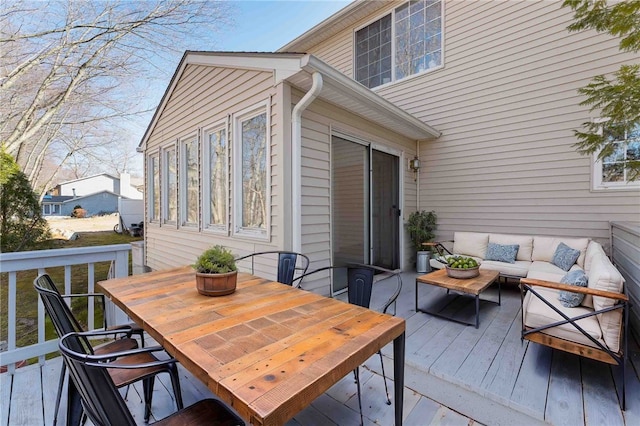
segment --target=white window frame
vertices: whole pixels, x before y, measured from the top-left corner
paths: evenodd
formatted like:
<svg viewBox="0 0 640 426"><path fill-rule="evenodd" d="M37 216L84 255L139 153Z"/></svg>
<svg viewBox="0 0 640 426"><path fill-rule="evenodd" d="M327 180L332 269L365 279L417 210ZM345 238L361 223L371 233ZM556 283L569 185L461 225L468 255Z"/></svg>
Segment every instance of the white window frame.
<svg viewBox="0 0 640 426"><path fill-rule="evenodd" d="M193 229L199 227L200 208L200 200L199 187L197 190L197 198L195 202L196 216L195 221L188 221L188 194L187 163L186 146L190 143L194 143L196 154L196 179L200 179L199 160L200 154L198 132L194 132L178 140L179 152L177 158L179 166L178 171L178 216L181 227Z"/></svg>
<svg viewBox="0 0 640 426"><path fill-rule="evenodd" d="M441 61L440 65L426 69L417 73L408 75L400 79L396 78L396 24L395 19L396 9L402 6L408 2L395 6L389 11L378 16L365 24L354 29L353 34L353 58L352 62L353 66L353 79L357 82L357 69L356 65L357 55L357 40L356 33L366 27L388 15L391 15L391 81L370 88L371 90L383 87L399 82L404 81L444 68L445 58L445 0L440 0L441 12Z"/></svg>
<svg viewBox="0 0 640 426"><path fill-rule="evenodd" d="M265 240L269 240L270 236L271 220L271 150L271 121L270 102L267 100L234 114L232 118L233 128L231 143L233 144L232 152L233 200L233 235L239 237L245 237L253 239ZM266 151L266 192L265 196L266 200L266 220L265 229L242 227L243 200L242 193L242 122L255 117L264 113L266 116L266 133L265 137Z"/></svg>
<svg viewBox="0 0 640 426"><path fill-rule="evenodd" d="M161 160L159 151L156 151L148 155L147 160L147 198L148 222L153 223L159 223L162 209L160 200L162 191L161 186ZM154 211L154 204L156 201L153 189L154 189L154 179L153 172L155 168L154 165L154 159L157 159L158 177L159 175L158 184L158 197L159 195L158 204L159 205L157 218Z"/></svg>
<svg viewBox="0 0 640 426"><path fill-rule="evenodd" d="M169 191L169 173L167 156L169 152L173 151L176 163L175 165L176 175L176 179L178 178L177 157L177 150L176 143L173 143L164 147L161 152L161 184L161 208L160 212L161 216L161 222L165 224L172 224L177 225L177 220L169 220L169 201L168 197ZM178 204L177 193L176 196L175 202L176 208L176 217L178 214Z"/></svg>
<svg viewBox="0 0 640 426"><path fill-rule="evenodd" d="M599 150L592 154L591 164L592 176L592 191L613 191L636 190L640 187L640 180L633 181L611 182L603 182L602 178L603 170L603 162L598 157L601 151ZM605 117L592 120L597 123L601 123L600 130L601 136L604 131L604 126L608 121Z"/></svg>
<svg viewBox="0 0 640 426"><path fill-rule="evenodd" d="M228 235L229 231L229 216L230 210L229 187L229 169L230 165L229 156L229 147L230 143L229 130L229 120L225 120L218 122L206 127L202 130L201 146L202 150L202 169L201 173L202 191L202 217L203 227L205 230L224 235ZM225 177L224 181L226 198L225 219L224 224L214 224L210 223L211 206L211 201L210 150L209 135L219 132L224 129L226 141L225 154L226 164Z"/></svg>

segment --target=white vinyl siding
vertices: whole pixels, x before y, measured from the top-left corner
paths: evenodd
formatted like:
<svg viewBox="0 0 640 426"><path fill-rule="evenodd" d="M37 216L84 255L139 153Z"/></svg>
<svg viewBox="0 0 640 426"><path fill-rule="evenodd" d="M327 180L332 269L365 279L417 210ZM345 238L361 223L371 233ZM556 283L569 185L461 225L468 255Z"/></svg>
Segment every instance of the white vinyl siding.
<svg viewBox="0 0 640 426"><path fill-rule="evenodd" d="M420 209L435 210L438 215L438 238L451 239L455 231L474 231L590 237L607 243L609 236L609 221L637 221L640 191L591 191L591 157L576 154L574 130L592 118L588 107L578 105L585 99L576 92L596 75L613 73L623 63L638 63L637 55L618 52L617 39L590 31L569 33L566 28L572 21L571 11L561 7L561 1L514 1L494 2L446 1L445 37L446 61L441 69L377 88L376 92L443 133L439 139L420 143L418 151L422 163L417 186L407 185L406 195L416 188ZM338 68L347 75L353 75L353 33L345 31L308 50ZM353 25L354 30L392 10L391 6Z"/></svg>

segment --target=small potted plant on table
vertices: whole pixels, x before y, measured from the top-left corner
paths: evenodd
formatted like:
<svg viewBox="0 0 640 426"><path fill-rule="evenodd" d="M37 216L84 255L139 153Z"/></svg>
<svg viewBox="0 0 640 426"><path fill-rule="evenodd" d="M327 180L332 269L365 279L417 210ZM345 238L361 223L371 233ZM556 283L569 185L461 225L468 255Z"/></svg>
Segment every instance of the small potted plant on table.
<svg viewBox="0 0 640 426"><path fill-rule="evenodd" d="M196 271L196 282L198 293L208 296L221 296L230 294L234 292L236 288L237 278L237 270L233 254L227 249L220 245L216 245L202 253L198 258L193 266Z"/></svg>

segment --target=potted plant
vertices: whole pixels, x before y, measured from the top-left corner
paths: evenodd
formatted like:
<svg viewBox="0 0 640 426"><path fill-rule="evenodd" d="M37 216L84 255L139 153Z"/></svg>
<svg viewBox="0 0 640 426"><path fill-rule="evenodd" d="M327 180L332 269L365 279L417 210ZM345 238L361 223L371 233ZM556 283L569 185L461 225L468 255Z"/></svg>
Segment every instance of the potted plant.
<svg viewBox="0 0 640 426"><path fill-rule="evenodd" d="M422 210L414 212L410 215L405 227L409 233L413 246L417 253L416 268L418 273L424 273L429 271L429 261L430 251L424 249L423 243L430 242L434 239L437 226L437 216L435 212Z"/></svg>
<svg viewBox="0 0 640 426"><path fill-rule="evenodd" d="M197 258L196 262L193 266L196 271L196 282L198 293L209 296L221 296L233 293L236 289L237 277L237 270L234 257L231 251L220 245L217 245L205 251Z"/></svg>

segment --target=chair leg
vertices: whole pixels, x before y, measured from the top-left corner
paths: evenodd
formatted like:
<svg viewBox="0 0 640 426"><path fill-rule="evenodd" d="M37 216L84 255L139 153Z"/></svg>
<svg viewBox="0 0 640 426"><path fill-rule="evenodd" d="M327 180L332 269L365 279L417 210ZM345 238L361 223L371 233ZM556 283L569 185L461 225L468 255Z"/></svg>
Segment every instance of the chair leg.
<svg viewBox="0 0 640 426"><path fill-rule="evenodd" d="M153 390L155 380L155 376L151 376L143 380L143 385L144 401L145 405L144 420L146 424L149 420L151 412L151 406L152 402Z"/></svg>
<svg viewBox="0 0 640 426"><path fill-rule="evenodd" d="M380 349L378 353L380 357L381 365L382 372L385 390L387 400L385 404L390 405L392 404L390 398L388 389L384 367L384 364L382 354Z"/></svg>
<svg viewBox="0 0 640 426"><path fill-rule="evenodd" d="M362 406L361 397L361 389L359 377L359 367L355 367L357 368L354 371L355 379L356 377L357 389L358 401L360 413L360 418L361 422L359 423L363 426L364 425L363 416Z"/></svg>
<svg viewBox="0 0 640 426"><path fill-rule="evenodd" d="M172 385L176 401L177 409L180 410L184 408L183 401L181 393L180 379L179 377L177 365L174 363L171 368L170 372Z"/></svg>
<svg viewBox="0 0 640 426"><path fill-rule="evenodd" d="M66 370L66 364L63 362L62 364L60 376L58 389L56 399L54 417L53 421L53 425L56 426L60 406L61 398L65 376Z"/></svg>

